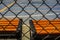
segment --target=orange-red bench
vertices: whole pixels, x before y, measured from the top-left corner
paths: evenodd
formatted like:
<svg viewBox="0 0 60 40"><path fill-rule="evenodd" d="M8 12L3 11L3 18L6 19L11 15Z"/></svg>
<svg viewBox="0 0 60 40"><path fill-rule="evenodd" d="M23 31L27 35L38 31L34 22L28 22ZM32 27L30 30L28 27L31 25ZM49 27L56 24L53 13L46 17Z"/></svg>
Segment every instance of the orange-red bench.
<svg viewBox="0 0 60 40"><path fill-rule="evenodd" d="M60 35L60 19L55 19L57 20L49 20L51 21L45 20L30 20L30 24L33 35L37 35L36 34L40 35L41 38L41 35Z"/></svg>
<svg viewBox="0 0 60 40"><path fill-rule="evenodd" d="M0 38L17 38L17 40L21 40L22 34L22 19L20 19L16 18L12 20L8 19L9 20L4 19L0 19Z"/></svg>

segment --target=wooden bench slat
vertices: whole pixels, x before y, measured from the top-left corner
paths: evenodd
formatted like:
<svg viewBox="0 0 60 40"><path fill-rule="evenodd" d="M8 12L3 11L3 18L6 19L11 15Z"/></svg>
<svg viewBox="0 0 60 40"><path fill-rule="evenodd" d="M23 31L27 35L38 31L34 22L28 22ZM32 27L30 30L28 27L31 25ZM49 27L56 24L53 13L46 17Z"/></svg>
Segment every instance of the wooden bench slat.
<svg viewBox="0 0 60 40"><path fill-rule="evenodd" d="M39 34L47 34L50 33L53 34L50 32L55 31L53 33L60 33L58 30L60 30L60 20L51 20L49 24L49 21L46 20L33 20L33 23L37 33L39 33ZM46 30L43 30L43 28ZM54 28L56 27L57 29ZM40 32L42 30L42 32ZM48 31L48 33L46 31ZM42 28L42 27L44 27ZM57 29L59 29L57 30Z"/></svg>
<svg viewBox="0 0 60 40"><path fill-rule="evenodd" d="M60 31L59 33L60 29L59 31L57 30L36 30L38 34L53 34L58 33L56 34L60 33Z"/></svg>
<svg viewBox="0 0 60 40"><path fill-rule="evenodd" d="M18 26L19 20L20 19L15 19L12 21L10 20L8 21L4 19L3 19L1 20L0 21L0 31L6 31L4 30L9 31L16 31ZM11 22L10 23L10 21L11 21Z"/></svg>

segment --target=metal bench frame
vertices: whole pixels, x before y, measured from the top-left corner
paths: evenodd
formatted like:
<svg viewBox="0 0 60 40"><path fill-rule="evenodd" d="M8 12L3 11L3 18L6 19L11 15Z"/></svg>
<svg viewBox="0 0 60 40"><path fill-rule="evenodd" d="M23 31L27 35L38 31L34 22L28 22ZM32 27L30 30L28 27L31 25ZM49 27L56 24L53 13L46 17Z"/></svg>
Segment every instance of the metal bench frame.
<svg viewBox="0 0 60 40"><path fill-rule="evenodd" d="M32 20L29 20L30 26L30 31L31 29L30 34L30 40L42 40L45 36L49 35L50 36L46 39L49 40L56 40L54 39L60 35L60 34L42 34L44 35L37 34L37 33ZM57 39L58 40L60 39L60 37Z"/></svg>
<svg viewBox="0 0 60 40"><path fill-rule="evenodd" d="M1 31L0 34L0 39L4 39L3 38L5 39L8 38L9 39L13 39L14 38L18 40L22 40L22 19L19 19L18 27L16 31L17 32L13 32Z"/></svg>

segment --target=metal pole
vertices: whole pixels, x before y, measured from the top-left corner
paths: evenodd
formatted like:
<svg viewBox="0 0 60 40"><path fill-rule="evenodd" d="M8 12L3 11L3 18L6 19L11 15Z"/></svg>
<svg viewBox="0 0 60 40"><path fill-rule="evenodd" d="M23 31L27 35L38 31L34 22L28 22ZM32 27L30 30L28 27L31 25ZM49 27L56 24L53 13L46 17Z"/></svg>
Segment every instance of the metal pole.
<svg viewBox="0 0 60 40"><path fill-rule="evenodd" d="M4 0L0 0L0 5L3 1Z"/></svg>

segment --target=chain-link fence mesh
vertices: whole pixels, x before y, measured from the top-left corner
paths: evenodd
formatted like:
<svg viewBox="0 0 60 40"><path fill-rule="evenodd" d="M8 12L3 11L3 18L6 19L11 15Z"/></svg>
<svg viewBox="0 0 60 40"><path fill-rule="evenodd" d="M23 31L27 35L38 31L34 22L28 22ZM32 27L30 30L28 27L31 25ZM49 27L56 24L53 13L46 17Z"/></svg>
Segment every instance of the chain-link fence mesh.
<svg viewBox="0 0 60 40"><path fill-rule="evenodd" d="M50 23L50 20L56 20L56 19L60 19L60 0L0 0L0 20L5 19L6 21L9 21L9 18L10 20L14 20L16 18L20 19L21 18L23 19L23 26L22 29L23 31L22 31L22 40L30 40L32 38L30 37L30 32L31 30L30 29L31 27L30 27L29 20L46 20L49 21L50 24L53 25ZM49 35L48 35L43 38L42 38L42 40L45 38L47 38ZM55 38L55 40L60 37L59 35ZM54 27L56 27L55 25ZM60 22L60 21L59 22ZM60 23L59 23L60 24ZM39 40L40 40L40 39Z"/></svg>

